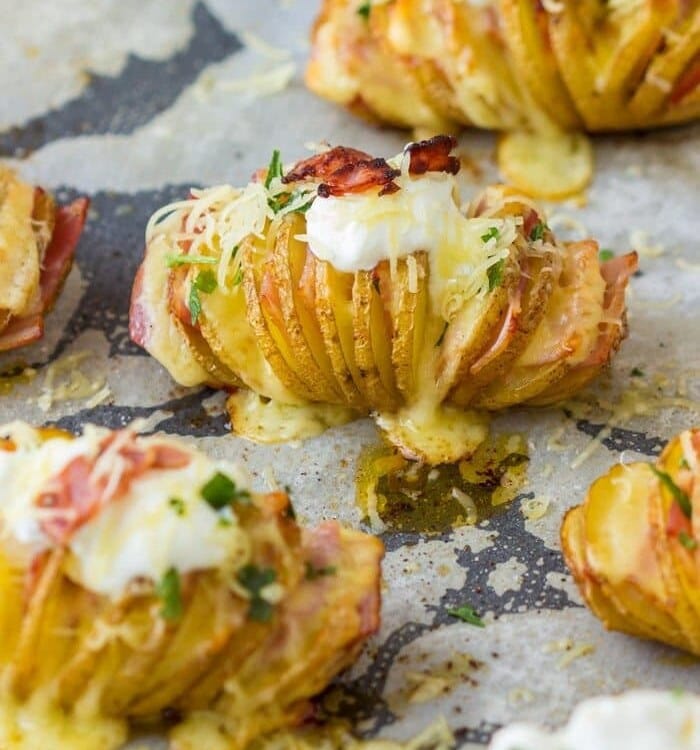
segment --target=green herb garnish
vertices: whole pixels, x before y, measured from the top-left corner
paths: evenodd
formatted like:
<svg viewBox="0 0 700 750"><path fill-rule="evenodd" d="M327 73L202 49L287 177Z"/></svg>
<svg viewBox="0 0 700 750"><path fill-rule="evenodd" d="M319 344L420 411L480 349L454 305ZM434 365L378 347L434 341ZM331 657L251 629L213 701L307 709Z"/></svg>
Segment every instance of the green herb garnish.
<svg viewBox="0 0 700 750"><path fill-rule="evenodd" d="M274 582L277 577L276 571L271 568L262 569L253 564L249 564L240 569L237 575L238 582L251 594L250 606L248 614L251 620L262 622L268 622L272 616L273 608L271 604L261 597L261 592L264 587Z"/></svg>
<svg viewBox="0 0 700 750"><path fill-rule="evenodd" d="M156 593L162 602L161 616L166 620L171 621L177 620L181 617L183 608L182 603L180 576L176 568L170 568L163 576L160 581L156 586Z"/></svg>
<svg viewBox="0 0 700 750"><path fill-rule="evenodd" d="M436 347L440 346L443 342L449 323L450 322L445 322L444 326L440 335L435 344L435 348Z"/></svg>
<svg viewBox="0 0 700 750"><path fill-rule="evenodd" d="M223 509L235 502L249 503L250 494L246 489L240 490L232 479L222 472L216 472L212 478L201 488L200 493L206 502L213 508L217 510Z"/></svg>
<svg viewBox="0 0 700 750"><path fill-rule="evenodd" d="M280 178L283 176L281 156L279 149L274 149L270 160L264 185L267 190L270 187L272 180L276 178Z"/></svg>
<svg viewBox="0 0 700 750"><path fill-rule="evenodd" d="M330 565L317 568L311 562L307 561L305 562L306 569L305 576L307 580L316 580L319 578L337 574L337 570L336 566Z"/></svg>
<svg viewBox="0 0 700 750"><path fill-rule="evenodd" d="M489 228L485 234L481 235L481 240L485 243L493 239L498 239L500 234L498 228L494 226Z"/></svg>
<svg viewBox="0 0 700 750"><path fill-rule="evenodd" d="M630 375L634 377L642 377L644 376L644 372L640 368L635 366L630 372Z"/></svg>
<svg viewBox="0 0 700 750"><path fill-rule="evenodd" d="M174 511L178 516L184 516L186 512L186 505L183 499L179 497L171 497L168 502L169 505Z"/></svg>
<svg viewBox="0 0 700 750"><path fill-rule="evenodd" d="M487 269L487 274L489 285L489 292L491 291L502 283L505 264L505 259L501 259Z"/></svg>
<svg viewBox="0 0 700 750"><path fill-rule="evenodd" d="M682 457L679 461L679 467L685 469L691 469L690 465L685 457Z"/></svg>
<svg viewBox="0 0 700 750"><path fill-rule="evenodd" d="M201 305L200 292L209 294L217 288L217 283L216 276L213 271L207 269L199 272L191 284L188 302L188 306L190 311L192 325L195 325L201 312Z"/></svg>
<svg viewBox="0 0 700 750"><path fill-rule="evenodd" d="M166 265L170 268L186 265L216 265L219 261L216 259L211 257L199 255L175 254L168 254L166 257Z"/></svg>
<svg viewBox="0 0 700 750"><path fill-rule="evenodd" d="M239 266L234 275L233 282L233 286L237 286L241 284L243 280L243 272L241 267Z"/></svg>
<svg viewBox="0 0 700 750"><path fill-rule="evenodd" d="M599 260L602 262L608 261L614 258L615 254L613 250L606 248L604 248L599 251Z"/></svg>
<svg viewBox="0 0 700 750"><path fill-rule="evenodd" d="M548 228L545 222L539 220L532 228L530 232L529 238L531 241L535 241L543 239L545 232Z"/></svg>
<svg viewBox="0 0 700 750"><path fill-rule="evenodd" d="M371 4L370 0L368 0L360 5L357 10L357 14L366 20L368 20L371 12Z"/></svg>
<svg viewBox="0 0 700 750"><path fill-rule="evenodd" d="M692 551L696 550L698 546L698 542L686 532L683 530L681 530L678 535L678 540L681 545L688 551Z"/></svg>
<svg viewBox="0 0 700 750"><path fill-rule="evenodd" d="M478 627L485 627L485 624L472 607L468 605L463 605L458 608L447 610L447 614L460 619L463 621Z"/></svg>
<svg viewBox="0 0 700 750"><path fill-rule="evenodd" d="M687 518L691 518L692 514L692 506L688 496L674 481L668 473L658 470L655 466L650 466L652 471L671 494L678 504L682 512Z"/></svg>

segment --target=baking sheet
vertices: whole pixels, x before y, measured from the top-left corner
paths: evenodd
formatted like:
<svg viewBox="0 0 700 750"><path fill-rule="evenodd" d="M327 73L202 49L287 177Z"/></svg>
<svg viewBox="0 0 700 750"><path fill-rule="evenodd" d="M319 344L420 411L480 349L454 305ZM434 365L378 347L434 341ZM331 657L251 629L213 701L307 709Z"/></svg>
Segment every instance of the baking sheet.
<svg viewBox="0 0 700 750"><path fill-rule="evenodd" d="M10 159L25 177L54 190L62 201L86 193L93 202L74 268L40 345L0 358L0 371L21 360L36 370L35 378L0 397L0 422L18 418L76 429L87 421L115 427L142 417L149 428L187 436L209 453L246 462L261 488L272 478L289 487L302 520L311 524L329 517L360 526L352 484L360 448L378 439L368 420L346 425L300 445L256 446L229 435L221 394L176 387L160 366L127 340L127 312L131 280L141 255L145 222L154 208L185 195L189 186L225 182L243 185L276 146L288 161L308 154L305 144L325 139L387 156L399 151L407 135L370 128L305 91L300 77L316 2L107 0L18 3L0 0L3 34L0 73L0 157ZM560 723L580 698L637 686L694 688L700 681L700 666L670 649L605 632L581 602L559 552L558 529L565 509L580 501L589 482L614 462L655 455L674 432L697 422L700 397L700 211L700 126L691 126L657 133L595 139L597 172L585 208L557 205L552 213L572 217L607 247L626 252L634 229L647 233L640 274L633 281L629 308L630 334L611 372L592 392L590 409L517 409L495 420L494 430L524 433L529 445L528 482L506 512L477 526L446 531L439 535L385 533L386 548L383 626L353 669L342 677L328 707L354 720L362 731L405 738L442 713L465 748L485 744L494 728L515 718ZM44 396L49 362L87 351L83 367L93 381L109 385L109 400L89 409L84 400L47 405ZM460 143L484 171L473 187L498 179L492 161L494 138L488 134L467 132ZM482 613L487 627L478 629L448 616L447 610L466 602ZM572 468L610 417L613 404L619 424L581 466ZM411 687L424 681L420 674L439 678L430 701L411 701ZM545 517L527 522L521 501L534 497L550 501ZM250 75L257 76L256 92L250 92Z"/></svg>

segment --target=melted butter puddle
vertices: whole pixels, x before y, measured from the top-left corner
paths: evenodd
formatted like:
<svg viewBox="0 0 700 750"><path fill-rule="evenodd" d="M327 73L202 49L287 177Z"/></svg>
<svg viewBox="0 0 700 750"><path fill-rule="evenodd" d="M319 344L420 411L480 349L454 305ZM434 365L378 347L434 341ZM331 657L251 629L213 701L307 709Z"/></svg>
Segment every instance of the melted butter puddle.
<svg viewBox="0 0 700 750"><path fill-rule="evenodd" d="M506 505L515 498L525 482L529 457L525 438L518 434L504 434L492 438L480 446L471 458L457 463L432 466L407 460L394 448L385 444L372 446L361 452L356 478L356 501L375 532L385 531L438 533L450 528L476 524L505 510Z"/></svg>

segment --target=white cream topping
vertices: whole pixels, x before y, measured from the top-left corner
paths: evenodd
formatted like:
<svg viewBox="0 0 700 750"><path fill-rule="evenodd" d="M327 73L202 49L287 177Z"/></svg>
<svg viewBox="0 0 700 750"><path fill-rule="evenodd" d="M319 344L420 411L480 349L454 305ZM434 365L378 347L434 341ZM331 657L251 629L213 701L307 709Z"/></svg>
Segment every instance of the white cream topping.
<svg viewBox="0 0 700 750"><path fill-rule="evenodd" d="M467 218L459 208L460 197L455 176L434 171L414 178L405 172L395 180L400 190L380 197L373 191L326 198L317 197L306 214L307 225L305 238L314 254L345 273L371 269L385 259L393 260L420 251L428 251L430 263L430 290L435 306L447 320L471 297L488 291L488 268L506 257L516 234L514 219Z"/></svg>
<svg viewBox="0 0 700 750"><path fill-rule="evenodd" d="M568 724L558 732L550 733L530 725L516 724L499 731L493 738L490 750L628 750L697 750L700 746L700 696L689 693L678 693L644 690L638 690L615 696L603 696L585 701L576 708Z"/></svg>
<svg viewBox="0 0 700 750"><path fill-rule="evenodd" d="M245 563L248 554L247 539L238 527L235 514L229 510L217 511L202 498L201 488L219 471L231 478L239 488L249 487L248 475L240 468L226 461L214 461L179 442L159 437L137 439L144 446L151 442L170 444L190 455L189 465L175 469L152 469L132 480L126 493L113 498L101 510L74 533L68 544L71 554L68 565L68 574L87 589L116 599L123 595L131 580L143 578L156 582L172 567L182 573L194 570L231 566L233 570ZM41 528L41 519L52 512L35 506L37 495L70 461L80 455L94 456L107 431L88 427L84 435L74 440L54 439L38 444L30 432L14 435L19 448L14 452L0 451L0 481L5 490L0 501L0 538L8 536L35 554L54 545Z"/></svg>

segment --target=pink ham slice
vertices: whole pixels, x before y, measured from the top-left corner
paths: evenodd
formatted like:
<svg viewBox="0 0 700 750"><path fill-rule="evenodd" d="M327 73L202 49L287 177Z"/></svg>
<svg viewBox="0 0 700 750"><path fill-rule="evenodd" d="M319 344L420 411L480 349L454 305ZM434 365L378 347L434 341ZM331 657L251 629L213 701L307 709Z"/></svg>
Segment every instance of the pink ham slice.
<svg viewBox="0 0 700 750"><path fill-rule="evenodd" d="M53 306L71 267L76 247L84 225L89 204L88 198L79 198L69 205L57 209L54 231L44 256L40 276L40 292L34 305L21 317L12 319L0 334L0 352L12 350L35 342L43 336L44 326L44 316Z"/></svg>

